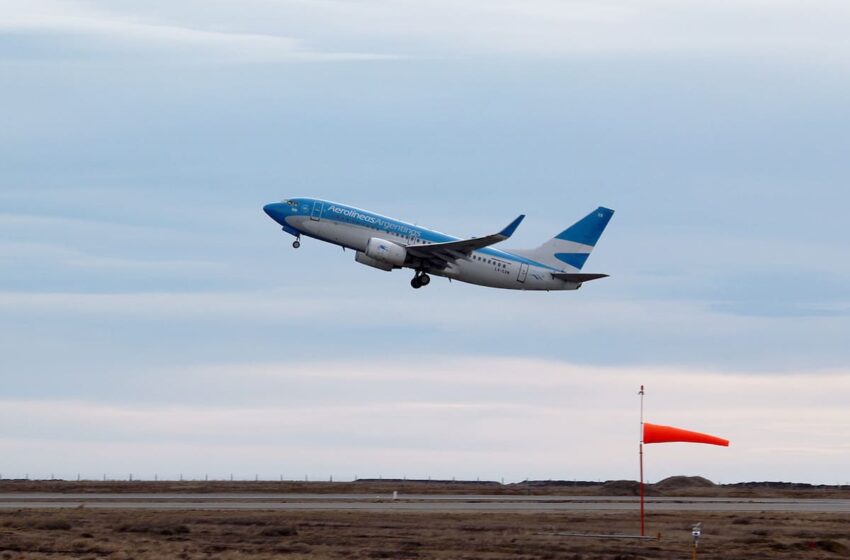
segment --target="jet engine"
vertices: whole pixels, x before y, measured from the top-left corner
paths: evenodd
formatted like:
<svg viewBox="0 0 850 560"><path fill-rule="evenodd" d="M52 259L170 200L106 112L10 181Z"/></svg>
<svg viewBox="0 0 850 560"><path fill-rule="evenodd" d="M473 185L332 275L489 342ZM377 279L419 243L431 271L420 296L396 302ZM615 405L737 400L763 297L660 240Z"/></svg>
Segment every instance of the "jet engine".
<svg viewBox="0 0 850 560"><path fill-rule="evenodd" d="M365 251L365 255L371 258L396 267L400 267L404 264L407 253L404 247L387 240L373 237L369 239Z"/></svg>
<svg viewBox="0 0 850 560"><path fill-rule="evenodd" d="M386 271L390 271L394 268L393 265L384 262L373 258L368 256L363 252L357 251L355 255L355 261L362 264L382 270Z"/></svg>

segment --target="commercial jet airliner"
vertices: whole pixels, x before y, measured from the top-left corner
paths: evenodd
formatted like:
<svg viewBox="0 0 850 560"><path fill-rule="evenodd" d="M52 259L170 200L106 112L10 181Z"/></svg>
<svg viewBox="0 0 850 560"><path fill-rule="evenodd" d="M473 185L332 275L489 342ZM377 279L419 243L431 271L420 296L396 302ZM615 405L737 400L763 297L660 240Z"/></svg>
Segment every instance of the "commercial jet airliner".
<svg viewBox="0 0 850 560"><path fill-rule="evenodd" d="M499 232L487 236L462 239L346 205L313 198L295 198L265 205L263 210L287 232L296 238L292 245L297 249L302 235L355 250L355 262L386 271L407 267L415 271L411 286L417 289L430 284L430 274L488 287L524 290L576 290L585 282L604 277L608 274L584 273L580 271L615 211L601 206L536 249L504 251L490 247L511 237L525 216L521 215Z"/></svg>

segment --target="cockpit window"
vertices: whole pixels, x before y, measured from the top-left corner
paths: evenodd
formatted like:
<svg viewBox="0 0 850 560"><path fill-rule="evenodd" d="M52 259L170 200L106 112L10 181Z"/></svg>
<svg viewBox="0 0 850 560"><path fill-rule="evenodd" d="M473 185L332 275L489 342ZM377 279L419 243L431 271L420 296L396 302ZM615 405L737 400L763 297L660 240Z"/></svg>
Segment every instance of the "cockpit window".
<svg viewBox="0 0 850 560"><path fill-rule="evenodd" d="M296 201L290 200L284 200L283 202L294 208L297 208L298 204Z"/></svg>

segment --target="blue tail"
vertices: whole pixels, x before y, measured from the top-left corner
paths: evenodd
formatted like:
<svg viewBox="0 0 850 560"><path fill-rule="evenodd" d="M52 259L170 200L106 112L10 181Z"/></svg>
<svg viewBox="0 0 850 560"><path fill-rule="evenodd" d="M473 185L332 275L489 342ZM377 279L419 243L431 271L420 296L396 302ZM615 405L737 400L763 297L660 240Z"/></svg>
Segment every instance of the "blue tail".
<svg viewBox="0 0 850 560"><path fill-rule="evenodd" d="M518 254L539 262L562 269L566 266L575 270L581 270L598 241L614 213L613 210L601 206L539 247L533 250L513 251Z"/></svg>

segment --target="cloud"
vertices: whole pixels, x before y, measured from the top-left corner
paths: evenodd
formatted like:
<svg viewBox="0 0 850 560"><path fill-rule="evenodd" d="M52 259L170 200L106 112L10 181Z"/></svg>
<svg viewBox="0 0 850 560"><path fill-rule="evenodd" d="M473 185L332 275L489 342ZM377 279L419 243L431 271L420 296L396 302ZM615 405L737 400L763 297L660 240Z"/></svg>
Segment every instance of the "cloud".
<svg viewBox="0 0 850 560"><path fill-rule="evenodd" d="M429 362L364 360L196 365L149 378L148 383L170 383L174 400L148 404L66 399L6 399L0 403L0 419L8 435L0 441L7 470L72 477L76 473L133 472L140 476L182 472L199 478L206 473L276 476L375 476L521 478L635 478L639 384L647 385L646 419L714 433L732 440L730 449L673 444L647 447L648 475L652 481L673 474L699 474L723 481L772 479L835 483L841 481L850 452L844 430L850 418L845 405L850 396L850 378L845 371L807 375L755 375L723 371L620 367L590 367L550 360L479 358L433 359ZM184 391L211 386L220 392L253 394L249 401L207 400L208 394L198 394L194 403ZM87 450L66 457L69 447Z"/></svg>
<svg viewBox="0 0 850 560"><path fill-rule="evenodd" d="M459 312L456 299L415 301L402 297L387 297L377 309L372 299L353 298L346 292L330 292L324 287L317 289L302 288L296 293L284 287L269 291L215 291L103 293L39 292L10 291L0 292L0 308L9 313L74 317L100 315L126 319L182 317L215 321L244 320L289 321L302 319L312 324L326 324L332 320L336 326L429 326L452 330L481 329L481 333L504 332L502 325L507 319L524 324L534 324L536 329L555 328L560 334L583 333L600 329L626 331L636 328L650 329L657 335L678 333L683 322L700 322L699 330L691 333L715 333L747 330L759 322L758 318L715 315L705 312L700 304L684 302L614 300L571 302L571 313L582 321L565 321L559 316L546 313L550 303L538 298L521 301L516 298L507 299L497 307L487 305L487 295L467 294L466 309L474 308L475 312Z"/></svg>
<svg viewBox="0 0 850 560"><path fill-rule="evenodd" d="M152 57L160 63L187 61L217 63L354 61L392 58L387 55L351 52L330 52L313 49L300 39L282 35L218 30L148 21L92 9L85 10L74 4L38 1L25 3L15 2L0 23L0 30L13 45L17 39L25 51L29 43L42 43L41 52L54 50L54 55L61 56L62 49L78 53L78 57L113 58L137 57L148 62Z"/></svg>
<svg viewBox="0 0 850 560"><path fill-rule="evenodd" d="M220 263L201 260L142 259L99 256L53 244L20 242L16 243L0 241L0 263L8 265L39 265L52 264L72 268L87 269L91 271L116 270L148 275L167 274L207 274L224 272L227 268Z"/></svg>
<svg viewBox="0 0 850 560"><path fill-rule="evenodd" d="M87 292L173 289L175 285L187 285L187 280L197 289L209 289L228 283L238 282L247 275L229 260L223 261L221 251L234 241L220 232L201 232L191 224L159 224L123 221L120 214L107 220L41 215L0 213L0 234L8 240L0 241L0 262L5 267L0 282L5 289L49 292L56 290L81 291Z"/></svg>
<svg viewBox="0 0 850 560"><path fill-rule="evenodd" d="M840 343L847 315L761 316L715 312L702 302L613 296L588 290L586 294L499 293L499 305L493 305L493 292L478 287L438 282L425 294L413 298L405 277L376 279L377 272L356 267L342 290L331 268L324 277L312 268L317 278L312 286L289 274L275 285L238 290L137 291L125 280L110 283L107 291L92 290L92 280L78 292L0 290L0 330L8 366L52 381L47 386L70 390L63 378L76 371L98 379L111 370L110 361L128 361L135 369L157 367L174 360L181 364L212 353L224 360L269 359L278 355L340 357L364 350L390 356L465 355L478 352L556 358L567 357L578 362L610 364L701 364L756 371L816 371L842 364L847 353ZM99 342L104 325L111 325L108 346ZM34 358L27 348L55 348ZM183 281L198 286L192 274L182 274ZM352 267L347 261L335 266ZM554 313L553 305L564 306Z"/></svg>
<svg viewBox="0 0 850 560"><path fill-rule="evenodd" d="M651 0L638 4L622 0L609 0L601 2L544 0L531 3L520 0L477 0L460 3L443 0L415 0L401 3L384 0L370 0L356 3L337 1L322 3L322 14L332 14L321 21L337 32L348 33L356 37L382 37L394 43L423 51L470 54L513 54L543 58L654 55L690 56L713 54L724 56L745 53L758 56L790 58L818 53L830 59L846 60L850 49L839 21L850 12L846 4L837 0L824 0L804 5L789 1L767 3L757 0L728 3L694 0L683 2ZM283 10L293 9L294 2L283 3Z"/></svg>
<svg viewBox="0 0 850 560"><path fill-rule="evenodd" d="M349 457L360 473L461 474L475 475L621 477L633 471L618 451L632 446L633 386L650 382L671 423L681 418L734 437L728 465L711 449L652 448L655 466L723 478L837 479L832 459L819 466L810 456L842 457L846 399L847 226L832 211L843 203L846 76L831 64L847 58L846 3L662 1L538 2L320 1L175 2L14 0L4 4L2 58L94 62L14 67L5 96L10 112L2 152L4 214L0 215L0 342L5 396L20 418L2 453L30 471L81 454L78 469L122 468L246 469L297 462L291 470L322 473ZM310 241L296 254L260 210L263 203L301 188L463 234L482 234L510 208L537 213L517 236L516 245L534 245L563 227L575 208L603 202L618 208L618 217L593 260L593 268L613 276L574 293L544 294L497 291L436 279L428 290L410 291L407 273L386 274L352 264L353 253ZM294 66L270 73L263 63L353 60L402 55L399 64ZM161 72L137 66L234 62L224 69ZM63 422L80 428L79 437L58 432Z"/></svg>
<svg viewBox="0 0 850 560"><path fill-rule="evenodd" d="M711 309L719 312L742 316L782 318L829 317L842 317L850 314L850 304L836 304L808 305L791 302L778 301L772 302L759 302L743 301L741 302L724 302L712 304Z"/></svg>
<svg viewBox="0 0 850 560"><path fill-rule="evenodd" d="M401 56L408 57L510 55L549 58L599 56L741 54L803 60L815 55L830 60L845 60L850 52L841 23L848 14L847 4L836 0L820 0L812 3L744 1L731 4L697 0L677 2L650 0L639 5L621 0L590 2L584 0L524 2L520 0L475 0L461 3L438 0L390 1L386 0L302 2L254 0L234 4L193 1L139 3L95 1L79 4L40 1L12 3L1 26L7 30L48 41L52 35L67 47L73 45L97 56L143 54L148 58L159 50L162 62L168 55L196 60L273 62L286 61L367 60Z"/></svg>

